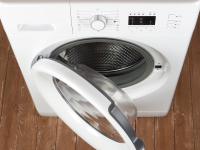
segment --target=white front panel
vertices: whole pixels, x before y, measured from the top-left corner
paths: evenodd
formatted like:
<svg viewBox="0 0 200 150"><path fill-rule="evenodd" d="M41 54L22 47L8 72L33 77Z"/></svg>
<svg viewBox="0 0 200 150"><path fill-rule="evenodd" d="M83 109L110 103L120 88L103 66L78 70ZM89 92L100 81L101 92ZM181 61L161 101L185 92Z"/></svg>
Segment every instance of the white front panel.
<svg viewBox="0 0 200 150"><path fill-rule="evenodd" d="M178 79L184 60L188 45L190 40L190 36L185 36L178 38L176 36L172 37L168 36L164 37L158 36L150 36L146 37L140 36L135 36L131 39L124 36L118 38L131 42L136 43L134 41L143 42L150 46L159 51L157 52L152 49L145 47L152 54L156 61L156 62L160 62L157 56L159 52L164 55L169 62L171 70L170 75L167 81L159 80L158 85L157 83L153 84L156 85L152 87L151 82L151 76L144 81L149 84L143 84L144 82L123 90L133 99L135 104L138 109L138 116L161 116L166 115L170 107L171 102L176 86ZM55 47L50 47L49 51L66 42L72 41L78 38L78 37L71 39L71 37L63 36L11 36L9 37L12 42L12 46L15 51L15 54L27 84L29 88L37 109L41 114L46 115L49 113L49 115L53 115L48 112L48 107L45 107L45 103L43 99L34 84L30 72L31 64L34 57L44 49L51 45L53 43L57 43ZM159 71L154 70L154 75L162 75L163 70ZM31 54L27 49L31 46ZM59 43L58 42L66 40L64 39L69 39L64 42ZM81 36L80 39L87 37L85 36ZM146 45L140 44L143 48ZM24 41L27 44L23 45ZM117 37L112 36L113 39ZM182 42L184 44L178 44ZM147 82L150 80L150 83Z"/></svg>

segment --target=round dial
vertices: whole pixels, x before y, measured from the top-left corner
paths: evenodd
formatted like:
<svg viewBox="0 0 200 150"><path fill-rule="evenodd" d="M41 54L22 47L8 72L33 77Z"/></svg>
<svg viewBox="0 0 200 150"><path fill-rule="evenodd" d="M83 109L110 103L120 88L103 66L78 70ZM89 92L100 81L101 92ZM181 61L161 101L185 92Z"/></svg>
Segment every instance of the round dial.
<svg viewBox="0 0 200 150"><path fill-rule="evenodd" d="M107 22L105 17L101 15L94 15L90 20L90 25L92 29L99 31L104 29L106 25L106 21Z"/></svg>

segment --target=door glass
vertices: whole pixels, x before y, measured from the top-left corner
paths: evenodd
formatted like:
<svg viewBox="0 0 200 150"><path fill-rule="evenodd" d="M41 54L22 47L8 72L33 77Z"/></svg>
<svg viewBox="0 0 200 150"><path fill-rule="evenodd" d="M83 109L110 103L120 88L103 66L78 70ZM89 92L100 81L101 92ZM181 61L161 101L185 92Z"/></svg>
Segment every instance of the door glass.
<svg viewBox="0 0 200 150"><path fill-rule="evenodd" d="M120 135L105 117L88 101L82 96L69 86L63 82L57 79L54 79L56 85L64 98L82 118L86 121L93 127L102 133L111 138L115 140L120 142L124 142Z"/></svg>
<svg viewBox="0 0 200 150"><path fill-rule="evenodd" d="M63 82L59 80L54 78L54 82L58 90L66 101L67 101L78 114L93 127L99 131L103 134L115 140L120 142L124 142L120 135L105 117L88 101L82 96L77 92L69 86ZM109 96L114 102L116 106L122 113L127 119L131 125L133 125L137 115L137 111L136 108L129 97L119 88L111 81L102 75L86 66L82 65L78 65L74 67L78 72L78 74L80 74L86 78L91 82L97 86Z"/></svg>

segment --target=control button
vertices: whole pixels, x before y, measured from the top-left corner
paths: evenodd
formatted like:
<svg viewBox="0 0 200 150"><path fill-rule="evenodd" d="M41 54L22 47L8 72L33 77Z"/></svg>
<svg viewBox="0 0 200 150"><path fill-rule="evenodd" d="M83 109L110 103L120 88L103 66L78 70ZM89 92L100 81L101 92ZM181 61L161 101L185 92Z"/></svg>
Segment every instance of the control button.
<svg viewBox="0 0 200 150"><path fill-rule="evenodd" d="M102 30L106 27L106 23L107 21L105 17L101 15L94 15L90 20L90 25L92 28L93 29L98 31Z"/></svg>
<svg viewBox="0 0 200 150"><path fill-rule="evenodd" d="M171 20L167 22L169 23L167 24L175 23L175 21Z"/></svg>
<svg viewBox="0 0 200 150"><path fill-rule="evenodd" d="M176 25L171 23L169 24L168 22L168 26L173 26Z"/></svg>
<svg viewBox="0 0 200 150"><path fill-rule="evenodd" d="M175 28L173 27L167 27L168 30L173 30Z"/></svg>
<svg viewBox="0 0 200 150"><path fill-rule="evenodd" d="M162 65L156 65L155 68L157 69L161 69L162 67Z"/></svg>
<svg viewBox="0 0 200 150"><path fill-rule="evenodd" d="M105 24L103 22L99 21L96 21L92 23L91 26L93 29L98 31L104 29L105 28Z"/></svg>
<svg viewBox="0 0 200 150"><path fill-rule="evenodd" d="M174 15L169 15L169 18L167 19L171 20L175 20L176 19L176 15L172 14Z"/></svg>

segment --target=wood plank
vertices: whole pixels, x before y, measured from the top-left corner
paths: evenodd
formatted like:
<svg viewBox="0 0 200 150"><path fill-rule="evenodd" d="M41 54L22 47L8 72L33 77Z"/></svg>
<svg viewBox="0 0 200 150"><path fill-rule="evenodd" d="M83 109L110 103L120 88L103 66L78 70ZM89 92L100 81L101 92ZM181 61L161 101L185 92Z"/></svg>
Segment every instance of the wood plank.
<svg viewBox="0 0 200 150"><path fill-rule="evenodd" d="M81 138L77 135L77 141L76 146L76 150L96 150L92 147Z"/></svg>
<svg viewBox="0 0 200 150"><path fill-rule="evenodd" d="M38 118L39 116L36 109L29 92L27 87L25 83L21 103L21 110L20 115L19 128L17 146L17 150L27 150L27 148L30 150L35 150L36 148L37 129Z"/></svg>
<svg viewBox="0 0 200 150"><path fill-rule="evenodd" d="M9 55L9 59L7 71L7 75L5 83L5 90L3 99L1 119L0 130L0 142L1 140L0 149L3 150L12 150L16 149L17 145L18 126L20 114L21 95L23 94L23 87L24 81L21 72L17 63L14 55L12 51Z"/></svg>
<svg viewBox="0 0 200 150"><path fill-rule="evenodd" d="M175 149L186 150L194 150L193 128L193 124L192 107L191 92L190 81L190 77L189 58L187 54L182 70L182 71L177 87L174 97L174 113L175 141Z"/></svg>
<svg viewBox="0 0 200 150"><path fill-rule="evenodd" d="M159 117L155 118L155 150L174 150L174 132L173 115L173 102L172 105L167 115L168 116L163 117Z"/></svg>
<svg viewBox="0 0 200 150"><path fill-rule="evenodd" d="M56 138L57 122L57 117L45 117L39 116L38 124L37 139L36 150L55 150L56 148Z"/></svg>
<svg viewBox="0 0 200 150"><path fill-rule="evenodd" d="M59 117L58 119L57 134L56 149L57 150L76 150L76 140L77 136L76 133L73 132Z"/></svg>
<svg viewBox="0 0 200 150"><path fill-rule="evenodd" d="M1 113L1 108L3 107L1 107L4 94L5 83L7 70L8 63L8 59L10 48L10 44L7 37L5 32L1 23L1 20L0 23L0 115Z"/></svg>
<svg viewBox="0 0 200 150"><path fill-rule="evenodd" d="M200 17L199 17L191 42L189 49L190 63L190 69L191 81L192 97L193 115L194 131L195 149L195 150L199 150L200 148L200 41Z"/></svg>
<svg viewBox="0 0 200 150"><path fill-rule="evenodd" d="M145 150L154 150L154 138L155 140L154 135L154 118L150 117L151 118L137 118L136 121L136 133L139 138L143 141L145 146Z"/></svg>

